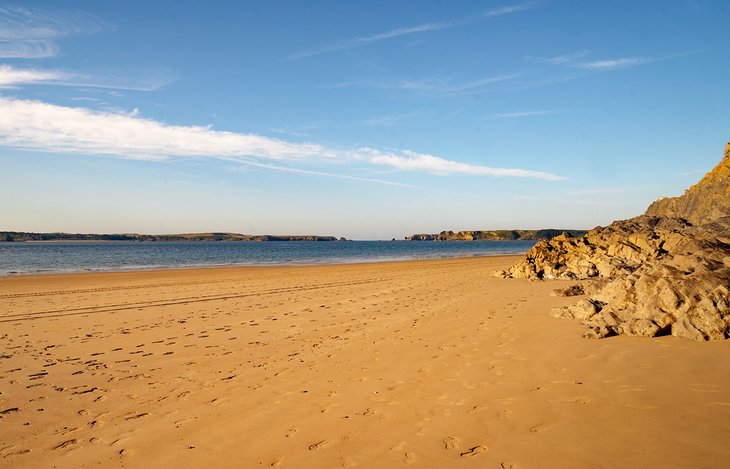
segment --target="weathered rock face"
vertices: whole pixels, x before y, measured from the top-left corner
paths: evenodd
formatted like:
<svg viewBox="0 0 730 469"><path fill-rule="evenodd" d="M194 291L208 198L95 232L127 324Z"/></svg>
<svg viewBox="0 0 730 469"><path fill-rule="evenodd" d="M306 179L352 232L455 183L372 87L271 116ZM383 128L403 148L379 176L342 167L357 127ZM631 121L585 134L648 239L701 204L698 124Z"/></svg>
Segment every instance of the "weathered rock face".
<svg viewBox="0 0 730 469"><path fill-rule="evenodd" d="M589 298L569 307L553 310L553 316L580 320L592 329L585 335L592 337L602 337L618 334L653 336L669 334L698 340L716 340L730 337L730 142L721 163L681 197L660 200L652 204L644 215L628 220L617 221L606 227L598 227L579 239L564 235L538 243L519 262L506 271L496 273L504 277L520 277L534 279L566 279L589 280Z"/></svg>

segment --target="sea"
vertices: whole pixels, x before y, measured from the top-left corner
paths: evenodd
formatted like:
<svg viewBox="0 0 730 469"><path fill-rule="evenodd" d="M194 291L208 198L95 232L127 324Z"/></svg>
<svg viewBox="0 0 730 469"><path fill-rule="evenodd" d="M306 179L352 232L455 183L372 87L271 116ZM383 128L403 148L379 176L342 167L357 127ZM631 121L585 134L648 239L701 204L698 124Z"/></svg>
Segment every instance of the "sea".
<svg viewBox="0 0 730 469"><path fill-rule="evenodd" d="M26 275L32 274L143 270L225 266L313 265L432 259L519 254L527 252L536 241L454 241L444 242L422 241L345 241L321 242L16 242L0 243L0 276Z"/></svg>

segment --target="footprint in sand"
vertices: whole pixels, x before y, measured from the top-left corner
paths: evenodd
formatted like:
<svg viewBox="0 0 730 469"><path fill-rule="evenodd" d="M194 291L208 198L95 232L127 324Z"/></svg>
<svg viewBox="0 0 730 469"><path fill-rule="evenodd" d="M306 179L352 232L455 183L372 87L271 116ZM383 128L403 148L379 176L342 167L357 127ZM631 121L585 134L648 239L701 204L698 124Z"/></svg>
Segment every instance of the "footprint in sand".
<svg viewBox="0 0 730 469"><path fill-rule="evenodd" d="M539 424L535 426L534 426L529 429L531 433L537 433L542 431L548 428L550 426L546 423L542 423L544 424Z"/></svg>
<svg viewBox="0 0 730 469"><path fill-rule="evenodd" d="M11 407L13 408L9 408L2 411L0 411L0 415L4 415L13 413L18 412L19 412L20 409L17 407ZM0 418L2 418L1 416Z"/></svg>
<svg viewBox="0 0 730 469"><path fill-rule="evenodd" d="M478 445L473 447L468 450L461 453L460 454L461 457L473 457L478 455L487 451L488 449L487 447L482 445Z"/></svg>
<svg viewBox="0 0 730 469"><path fill-rule="evenodd" d="M459 440L458 438L453 436L450 436L443 439L443 442L445 446L445 449L452 449L457 448L459 444Z"/></svg>
<svg viewBox="0 0 730 469"><path fill-rule="evenodd" d="M310 451L315 450L317 450L325 447L329 444L329 440L323 440L316 443L311 444L308 448Z"/></svg>
<svg viewBox="0 0 730 469"><path fill-rule="evenodd" d="M75 445L79 442L75 439L71 439L64 441L53 448L54 450L63 449L64 449L73 445Z"/></svg>
<svg viewBox="0 0 730 469"><path fill-rule="evenodd" d="M13 450L18 447L12 444L11 446L0 448L0 454L5 458L14 456L18 456L32 452L30 451L32 450L25 448L26 449Z"/></svg>

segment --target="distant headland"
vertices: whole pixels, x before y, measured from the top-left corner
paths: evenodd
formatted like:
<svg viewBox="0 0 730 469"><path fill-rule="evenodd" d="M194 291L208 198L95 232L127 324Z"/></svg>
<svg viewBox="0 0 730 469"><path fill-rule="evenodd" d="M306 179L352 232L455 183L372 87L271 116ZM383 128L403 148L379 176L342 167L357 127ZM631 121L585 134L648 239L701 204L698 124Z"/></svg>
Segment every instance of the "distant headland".
<svg viewBox="0 0 730 469"><path fill-rule="evenodd" d="M216 242L225 241L248 242L279 242L302 241L348 241L344 238L338 238L334 236L302 235L251 235L223 232L203 233L150 235L146 234L80 234L58 232L54 233L44 233L0 231L0 242L26 242L79 241L123 241L146 242L178 242L182 241L195 242Z"/></svg>
<svg viewBox="0 0 730 469"><path fill-rule="evenodd" d="M581 237L588 232L585 230L540 229L542 230L493 230L461 231L457 232L449 231L443 231L437 234L415 234L405 237L405 241L475 241L498 240L541 240L550 239L564 233L568 233L574 237Z"/></svg>

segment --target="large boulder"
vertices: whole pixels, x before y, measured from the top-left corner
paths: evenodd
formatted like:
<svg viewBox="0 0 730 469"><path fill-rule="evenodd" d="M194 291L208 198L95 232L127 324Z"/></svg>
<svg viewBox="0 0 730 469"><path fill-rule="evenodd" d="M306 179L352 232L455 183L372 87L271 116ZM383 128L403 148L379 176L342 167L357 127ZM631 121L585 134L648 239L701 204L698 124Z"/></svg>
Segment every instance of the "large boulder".
<svg viewBox="0 0 730 469"><path fill-rule="evenodd" d="M632 219L617 221L606 227L597 227L580 239L565 235L538 243L518 262L509 269L496 274L504 277L521 277L535 280L554 279L588 280L589 298L574 305L553 311L553 316L580 320L590 328L587 337L600 337L621 334L653 337L666 334L698 340L714 340L730 338L730 143L727 144L723 160L697 184L689 189L680 197L661 199L651 205L644 215Z"/></svg>

